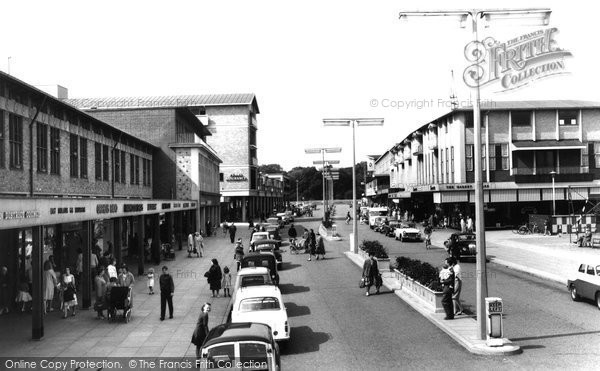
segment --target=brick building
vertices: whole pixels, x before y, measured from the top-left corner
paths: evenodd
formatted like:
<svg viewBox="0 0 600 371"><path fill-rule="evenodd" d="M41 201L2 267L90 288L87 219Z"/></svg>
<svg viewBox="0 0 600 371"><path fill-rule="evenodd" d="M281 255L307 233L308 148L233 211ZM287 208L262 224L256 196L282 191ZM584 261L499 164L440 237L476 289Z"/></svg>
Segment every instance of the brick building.
<svg viewBox="0 0 600 371"><path fill-rule="evenodd" d="M68 101L78 107L86 109L94 108L96 112L112 109L134 108L187 107L206 127L212 134L205 139L221 160L219 175L221 200L221 220L240 221L247 221L249 217L256 218L262 214L268 215L273 209L283 206L283 192L260 192L259 183L257 148L257 122L256 115L260 113L255 94L215 94L209 95L158 96L154 97L103 98L75 99Z"/></svg>
<svg viewBox="0 0 600 371"><path fill-rule="evenodd" d="M530 214L549 215L553 213L553 200L556 206L555 215L566 215L573 211L581 210L589 198L600 197L600 103L581 101L518 101L514 102L495 102L491 105L482 107L482 162L486 226L491 227L517 224L526 221ZM394 156L384 162L389 163L390 183L389 198L398 201L401 208L411 210L417 219L433 213L447 216L453 220L459 215L474 215L474 162L473 113L471 108L460 108L447 113L421 126L389 150ZM554 177L555 191L551 186Z"/></svg>
<svg viewBox="0 0 600 371"><path fill-rule="evenodd" d="M158 149L154 155L153 171L156 176L156 182L153 188L153 197L165 199L180 199L197 201L196 222L195 230L204 230L207 222L216 222L220 220L219 165L221 161L212 147L207 144L207 137L212 134L187 107L175 107L109 108L97 107L93 109L84 105L87 100L73 99L67 102L84 110L91 115L154 145ZM111 106L117 107L121 106L120 100L115 99Z"/></svg>
<svg viewBox="0 0 600 371"><path fill-rule="evenodd" d="M33 299L32 332L34 340L44 335L43 316L43 269L51 266L50 256L54 257L54 265L58 275L68 267L77 275L79 305L87 309L91 304L91 286L93 270L92 252L113 257L120 263L137 264L139 274L143 273L147 263L159 264L161 257L161 242L172 243L174 236L184 235L192 230L197 202L153 198L153 187L157 180L153 168L157 147L110 125L14 77L0 73L0 241L0 265L8 270L8 294L11 308L20 282L30 289Z"/></svg>

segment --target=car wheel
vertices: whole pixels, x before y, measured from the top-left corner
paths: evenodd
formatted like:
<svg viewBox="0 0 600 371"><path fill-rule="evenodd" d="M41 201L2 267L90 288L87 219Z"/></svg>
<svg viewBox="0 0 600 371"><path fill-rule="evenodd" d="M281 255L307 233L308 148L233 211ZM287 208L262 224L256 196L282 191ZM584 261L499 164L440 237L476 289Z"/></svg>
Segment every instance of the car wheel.
<svg viewBox="0 0 600 371"><path fill-rule="evenodd" d="M571 285L570 289L571 299L574 301L578 301L579 299L579 294L578 296L577 291L575 285ZM597 294L597 298L598 299L598 296ZM597 300L597 302L599 301Z"/></svg>

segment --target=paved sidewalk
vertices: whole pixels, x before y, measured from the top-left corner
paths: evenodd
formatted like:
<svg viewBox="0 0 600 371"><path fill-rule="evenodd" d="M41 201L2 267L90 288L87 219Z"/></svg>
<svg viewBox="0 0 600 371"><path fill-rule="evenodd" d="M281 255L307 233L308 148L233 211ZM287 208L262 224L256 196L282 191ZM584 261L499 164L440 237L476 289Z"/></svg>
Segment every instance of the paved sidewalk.
<svg viewBox="0 0 600 371"><path fill-rule="evenodd" d="M212 303L209 324L211 328L221 323L230 298L212 298L204 273L208 270L212 258L217 258L221 267L233 265L233 247L228 237L218 232L216 236L205 238L205 254L203 258L187 258L186 250L176 251L176 260L166 261L154 267L156 276L155 283L158 287L158 279L163 265L168 266L175 283L174 308L174 318L160 321L160 289L155 287L156 295L148 295L146 276L137 276L134 290L132 318L128 324L123 321L110 322L95 319L97 313L92 310L79 310L76 316L61 320L62 313L52 312L45 317L45 337L40 341L31 341L31 313L16 313L0 316L0 356L21 357L27 356L48 357L146 357L195 357L195 347L190 342L201 307L206 302ZM247 247L250 231L243 224L238 227L236 237L242 237Z"/></svg>

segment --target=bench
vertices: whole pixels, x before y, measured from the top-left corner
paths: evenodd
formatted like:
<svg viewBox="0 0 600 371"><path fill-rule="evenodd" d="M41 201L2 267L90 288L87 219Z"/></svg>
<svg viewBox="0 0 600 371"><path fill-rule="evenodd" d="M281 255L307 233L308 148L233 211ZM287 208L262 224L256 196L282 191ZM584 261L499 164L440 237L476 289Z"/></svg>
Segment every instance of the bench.
<svg viewBox="0 0 600 371"><path fill-rule="evenodd" d="M592 238L591 247L594 248L600 248L600 238Z"/></svg>

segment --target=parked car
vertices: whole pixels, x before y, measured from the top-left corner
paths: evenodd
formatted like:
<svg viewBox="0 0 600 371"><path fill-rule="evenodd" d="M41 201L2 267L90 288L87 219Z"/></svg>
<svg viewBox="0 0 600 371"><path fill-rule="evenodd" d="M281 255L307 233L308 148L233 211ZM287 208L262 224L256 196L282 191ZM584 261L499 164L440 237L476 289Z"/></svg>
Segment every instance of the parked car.
<svg viewBox="0 0 600 371"><path fill-rule="evenodd" d="M270 239L269 237L269 233L265 231L266 232L256 232L252 235L252 239L250 241L250 250L253 250L253 247L256 242L257 241Z"/></svg>
<svg viewBox="0 0 600 371"><path fill-rule="evenodd" d="M448 239L443 243L450 255L455 256L459 260L463 259L463 261L465 257L476 257L476 235L473 233L452 233ZM450 251L449 245L452 243L454 244L453 251Z"/></svg>
<svg viewBox="0 0 600 371"><path fill-rule="evenodd" d="M379 207L375 208L368 208L369 225L371 229L374 229L375 225L375 218L380 217L386 217L388 214L388 208L386 207Z"/></svg>
<svg viewBox="0 0 600 371"><path fill-rule="evenodd" d="M395 235L394 236L395 229L400 227L401 224L402 223L396 220L390 220L388 224L383 223L385 224L381 227L381 233L389 237L394 237Z"/></svg>
<svg viewBox="0 0 600 371"><path fill-rule="evenodd" d="M262 323L268 325L271 329L274 340L279 341L285 341L290 339L290 328L286 309L279 288L275 286L253 286L239 289L232 307L231 320L233 323L240 322L245 322Z"/></svg>
<svg viewBox="0 0 600 371"><path fill-rule="evenodd" d="M237 291L240 287L244 287L266 285L274 285L268 268L264 267L247 267L239 270L236 275L236 279L234 284L232 294L233 292L232 302L236 301L235 300L235 295Z"/></svg>
<svg viewBox="0 0 600 371"><path fill-rule="evenodd" d="M268 239L264 240L260 239L254 243L254 252L269 252L275 255L277 261L277 265L278 269L282 269L282 256L281 252L279 248L280 241Z"/></svg>
<svg viewBox="0 0 600 371"><path fill-rule="evenodd" d="M599 310L600 308L600 262L594 262L586 261L580 265L577 271L568 279L567 286L570 292L572 301L577 301L583 298L586 299L594 300Z"/></svg>
<svg viewBox="0 0 600 371"><path fill-rule="evenodd" d="M374 218L373 219L373 223L371 227L374 231L379 232L381 228L384 223L385 217L376 217Z"/></svg>
<svg viewBox="0 0 600 371"><path fill-rule="evenodd" d="M277 261L275 255L271 253L265 252L264 253L250 252L242 257L241 268L254 267L264 267L268 269L271 277L272 282L276 285L280 284L279 283L279 277L277 269Z"/></svg>
<svg viewBox="0 0 600 371"><path fill-rule="evenodd" d="M267 225L265 225L265 228L272 227L282 228L284 227L284 223L282 219L277 217L270 217L272 218L267 218Z"/></svg>
<svg viewBox="0 0 600 371"><path fill-rule="evenodd" d="M396 240L403 242L407 240L414 241L422 241L422 235L419 229L417 229L415 223L404 222L400 222L398 226L394 229L394 236Z"/></svg>
<svg viewBox="0 0 600 371"><path fill-rule="evenodd" d="M197 361L201 370L218 369L223 369L225 365L251 361L255 364L260 365L267 364L266 370L278 371L281 367L279 346L273 338L272 330L269 326L261 323L241 322L238 323L227 323L216 326L210 330L201 348L200 357Z"/></svg>

